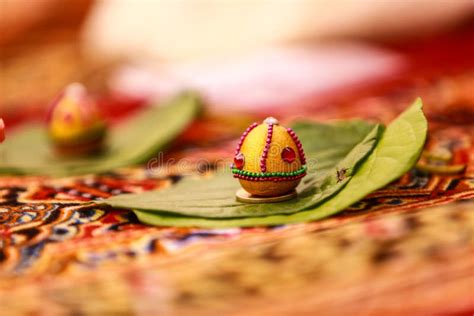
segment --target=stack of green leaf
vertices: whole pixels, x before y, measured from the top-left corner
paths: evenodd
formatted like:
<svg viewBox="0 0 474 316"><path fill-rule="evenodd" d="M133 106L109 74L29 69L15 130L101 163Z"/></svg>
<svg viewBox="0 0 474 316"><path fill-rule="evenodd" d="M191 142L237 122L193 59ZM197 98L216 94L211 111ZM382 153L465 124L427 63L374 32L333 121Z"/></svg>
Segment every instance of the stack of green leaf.
<svg viewBox="0 0 474 316"><path fill-rule="evenodd" d="M292 200L278 203L258 204L246 204L235 201L235 192L240 187L238 181L228 172L216 173L210 177L186 178L170 188L137 194L126 194L108 198L105 203L117 208L133 209L141 222L162 226L211 227L226 227L276 225L312 221L332 215L345 209L374 191L385 186L398 178L413 167L421 153L427 135L427 122L422 110L422 102L419 98L415 103L385 128L381 125L362 121L344 121L331 124L306 123L296 123L293 128L299 137L307 154L309 171L298 188L298 197Z"/></svg>
<svg viewBox="0 0 474 316"><path fill-rule="evenodd" d="M70 159L55 155L50 144L45 126L41 124L31 124L22 126L11 133L0 147L0 174L15 174L61 176L67 176L80 174L105 172L118 168L143 163L152 157L175 139L193 121L200 111L201 105L199 98L190 93L184 93L172 99L162 106L152 106L140 112L131 118L112 127L108 132L107 149L100 155Z"/></svg>

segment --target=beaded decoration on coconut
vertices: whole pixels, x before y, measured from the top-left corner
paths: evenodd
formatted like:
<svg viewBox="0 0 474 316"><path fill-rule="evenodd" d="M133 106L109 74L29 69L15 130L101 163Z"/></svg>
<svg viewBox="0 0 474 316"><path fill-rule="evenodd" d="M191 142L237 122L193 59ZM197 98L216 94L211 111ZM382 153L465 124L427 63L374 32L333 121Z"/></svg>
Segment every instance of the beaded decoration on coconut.
<svg viewBox="0 0 474 316"><path fill-rule="evenodd" d="M278 121L272 117L268 117L260 124L254 123L248 127L241 137L235 153L232 171L235 178L238 178L241 185L246 192L255 197L276 197L289 194L294 196L294 190L301 180L306 174L306 160L302 145L292 129L281 126Z"/></svg>
<svg viewBox="0 0 474 316"><path fill-rule="evenodd" d="M93 154L102 150L107 129L106 125L94 100L87 92L84 86L78 83L74 83L67 86L52 104L50 110L48 117L48 131L49 137L57 153L67 156L77 156Z"/></svg>

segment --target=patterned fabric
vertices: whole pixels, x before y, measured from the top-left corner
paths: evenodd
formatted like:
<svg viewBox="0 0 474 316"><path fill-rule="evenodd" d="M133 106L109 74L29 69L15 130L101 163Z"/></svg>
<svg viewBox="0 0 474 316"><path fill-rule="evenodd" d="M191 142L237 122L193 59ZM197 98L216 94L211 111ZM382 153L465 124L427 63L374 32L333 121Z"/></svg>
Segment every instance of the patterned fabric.
<svg viewBox="0 0 474 316"><path fill-rule="evenodd" d="M474 240L474 204L465 201L474 199L474 100L468 98L459 103L453 102L444 107L438 107L439 80L428 85L412 86L401 95L386 94L369 99L338 104L338 117L360 116L388 121L400 111L401 104L416 94L424 95L430 123L429 139L423 156L429 157L441 152L444 158L434 162L424 158L431 169L421 166L413 170L391 185L370 195L338 215L318 222L288 226L224 229L152 227L140 224L131 211L112 209L91 203L113 195L161 188L172 185L189 173L175 166L162 172L151 172L146 167L117 170L111 173L58 179L39 177L0 177L0 315L33 314L58 315L65 314L144 314L185 315L190 314L261 315L268 313L283 315L295 310L301 313L318 310L327 315L350 311L356 315L419 315L468 312L474 310L472 299ZM238 130L227 130L214 143L207 138L197 142L199 147L176 148L170 158L186 157L191 163L187 168L204 172L216 167L212 162L232 155L234 141L228 141ZM474 77L470 74L448 79L459 85ZM331 118L335 109L322 114L307 113L316 118ZM195 125L195 135L209 127L202 123ZM212 164L204 167L197 162L203 157ZM367 107L371 102L384 106ZM461 109L465 115L454 116Z"/></svg>

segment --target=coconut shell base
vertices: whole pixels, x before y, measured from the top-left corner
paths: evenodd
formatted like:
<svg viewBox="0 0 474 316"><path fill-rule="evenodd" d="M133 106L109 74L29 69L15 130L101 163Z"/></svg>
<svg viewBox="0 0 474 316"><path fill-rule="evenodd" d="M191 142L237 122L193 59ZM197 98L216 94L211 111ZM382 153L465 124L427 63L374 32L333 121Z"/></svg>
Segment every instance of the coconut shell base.
<svg viewBox="0 0 474 316"><path fill-rule="evenodd" d="M273 182L275 181L254 181L242 180L240 179L239 181L242 187L253 196L264 197L272 197L284 195L292 191L297 187L301 180L301 179L289 181Z"/></svg>
<svg viewBox="0 0 474 316"><path fill-rule="evenodd" d="M243 189L241 187L236 193L236 200L240 202L247 203L252 203L256 204L261 203L275 203L284 201L292 199L296 197L297 195L296 191L294 190L284 195L282 195L274 197L261 197L252 195Z"/></svg>
<svg viewBox="0 0 474 316"><path fill-rule="evenodd" d="M103 150L104 146L104 138L97 139L82 143L70 144L54 144L54 150L57 155L64 157L72 157L89 156L99 154Z"/></svg>

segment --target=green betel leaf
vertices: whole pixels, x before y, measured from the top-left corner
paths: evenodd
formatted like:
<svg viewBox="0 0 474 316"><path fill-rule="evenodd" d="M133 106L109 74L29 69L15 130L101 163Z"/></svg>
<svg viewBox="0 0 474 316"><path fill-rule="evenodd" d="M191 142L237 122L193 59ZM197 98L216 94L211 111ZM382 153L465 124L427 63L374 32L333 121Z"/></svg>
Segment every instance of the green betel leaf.
<svg viewBox="0 0 474 316"><path fill-rule="evenodd" d="M211 178L185 179L173 187L166 189L136 194L124 194L109 198L103 202L117 208L137 209L197 217L220 218L253 217L293 213L312 207L341 190L350 180L357 166L374 148L381 130L381 126L358 121L339 123L333 125L301 123L295 126L295 130L304 146L310 149L307 153L309 169L309 174L302 182L298 188L298 197L292 200L278 203L266 204L248 204L237 202L235 198L235 193L239 188L239 182L228 172L222 172L215 175ZM345 170L345 179L338 179L337 170ZM315 166L311 165L316 162Z"/></svg>
<svg viewBox="0 0 474 316"><path fill-rule="evenodd" d="M427 122L422 110L422 99L417 99L413 105L390 124L383 134L376 147L368 157L360 166L349 182L338 194L316 206L293 214L285 214L256 217L221 219L214 219L167 214L162 212L153 212L137 210L135 212L141 222L153 225L164 226L226 227L275 225L312 221L332 215L348 207L363 198L368 194L390 183L398 178L414 166L420 155L426 138L427 130Z"/></svg>
<svg viewBox="0 0 474 316"><path fill-rule="evenodd" d="M198 113L201 107L199 99L191 94L183 94L171 100L168 104L158 107L151 107L137 114L132 118L111 127L107 141L107 148L104 153L94 156L74 159L57 157L52 150L44 126L38 125L30 125L22 127L10 135L0 149L0 173L38 175L66 176L76 174L104 172L116 168L145 162L176 138L192 121Z"/></svg>

